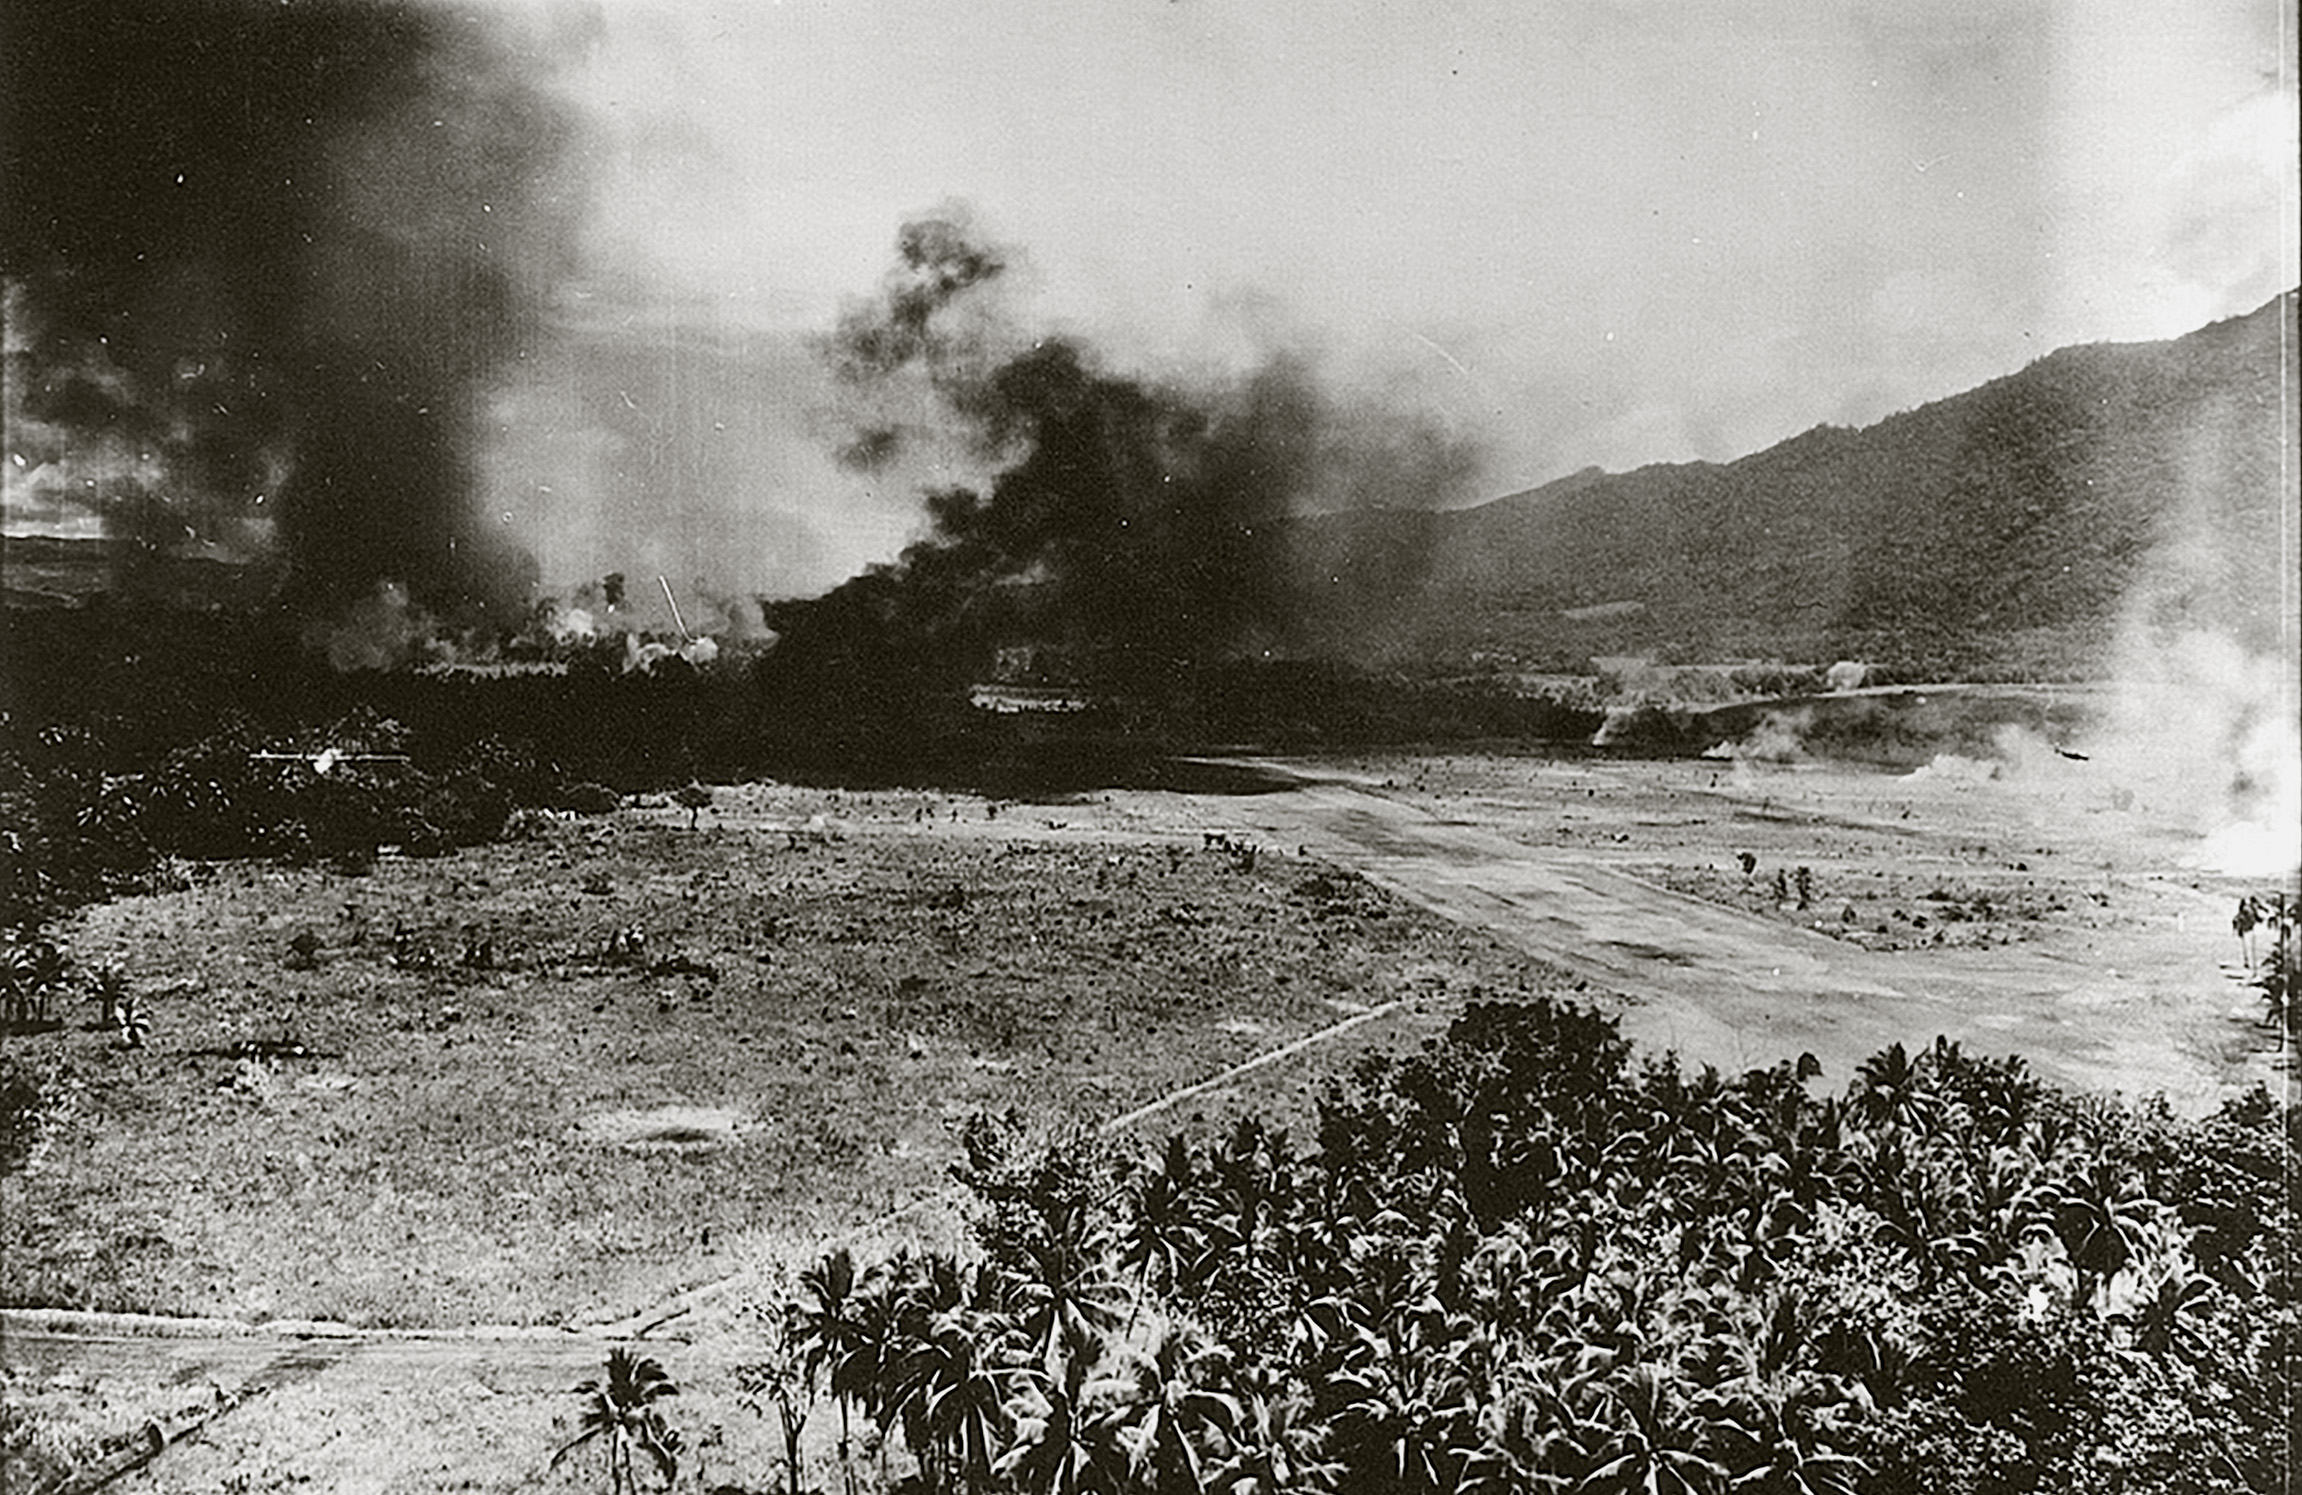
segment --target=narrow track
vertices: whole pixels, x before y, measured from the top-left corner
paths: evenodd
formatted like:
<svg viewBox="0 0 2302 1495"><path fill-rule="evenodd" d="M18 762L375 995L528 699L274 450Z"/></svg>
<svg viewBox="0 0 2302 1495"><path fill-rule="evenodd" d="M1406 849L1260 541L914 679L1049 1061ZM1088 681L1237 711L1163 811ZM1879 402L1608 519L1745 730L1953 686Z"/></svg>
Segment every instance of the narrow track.
<svg viewBox="0 0 2302 1495"><path fill-rule="evenodd" d="M716 1279L620 1319L581 1321L564 1329L493 1326L440 1330L365 1330L344 1324L304 1322L247 1325L225 1320L0 1308L0 1365L45 1378L67 1373L102 1373L158 1382L213 1386L219 1394L213 1416L221 1416L292 1381L330 1372L370 1384L426 1369L480 1377L499 1390L563 1390L597 1369L610 1346L642 1339L680 1347L684 1363L726 1358L726 1347L684 1339L674 1326L737 1294L752 1280L748 1274ZM1113 1137L1180 1105L1398 1011L1413 999L1403 998L1348 1016L1102 1123L1099 1134ZM927 1194L818 1244L819 1251L867 1243L917 1215L956 1205L963 1191L955 1187ZM186 1426L150 1451L154 1457L196 1429Z"/></svg>

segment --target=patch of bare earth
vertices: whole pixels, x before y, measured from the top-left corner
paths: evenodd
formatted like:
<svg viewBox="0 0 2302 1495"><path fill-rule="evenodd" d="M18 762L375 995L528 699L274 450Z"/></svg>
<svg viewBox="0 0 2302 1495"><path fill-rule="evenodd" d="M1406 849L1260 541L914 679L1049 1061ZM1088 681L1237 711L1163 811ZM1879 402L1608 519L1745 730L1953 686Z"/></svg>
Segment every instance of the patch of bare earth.
<svg viewBox="0 0 2302 1495"><path fill-rule="evenodd" d="M1541 987L1557 974L1490 939L1409 908L1344 871L1277 848L1219 848L1163 805L1096 801L1049 808L920 795L822 795L765 786L719 790L695 827L670 804L541 825L532 838L433 860L386 858L367 876L250 865L217 866L193 889L87 909L66 933L79 962L119 961L149 1001L151 1044L132 1052L83 1027L30 1039L63 1060L74 1100L35 1167L11 1179L0 1241L14 1303L394 1326L605 1321L823 1239L946 1187L959 1123L974 1110L1016 1107L1089 1125L1116 1116L1362 1011L1412 997L1399 1011L1143 1123L1154 1131L1247 1108L1302 1115L1326 1075L1361 1051L1438 1030L1469 990Z"/></svg>
<svg viewBox="0 0 2302 1495"><path fill-rule="evenodd" d="M1390 1014L1188 1099L1141 1124L1148 1135L1249 1109L1300 1115L1323 1078L1368 1048L1413 1045L1473 990L1575 985L1530 952L1602 957L1633 1025L1760 1063L1784 1058L1782 966L1844 958L1908 984L1833 985L1790 1045L1925 1042L1948 1021L2053 1073L2214 1095L2256 1074L2261 1041L2229 979L2228 885L2184 869L2179 831L2076 786L2059 800L2013 784L1463 754L1370 756L1300 765L1352 792L1231 798L1132 793L1037 806L941 796L719 788L696 820L667 800L435 862L387 860L369 877L224 866L188 892L90 910L71 933L76 957L125 960L157 1021L151 1049L127 1053L80 1029L24 1040L67 1062L78 1097L32 1171L9 1180L0 1251L16 1301L405 1324L593 1322L658 1312L681 1288L733 1277L737 1288L642 1341L683 1385L675 1410L693 1455L685 1480L768 1488L781 1474L773 1431L737 1402L732 1364L757 1351L752 1295L826 1240L942 1190L964 1115L1007 1105L1097 1123L1391 1002ZM53 1360L7 1345L11 1437L45 1438L49 1470L252 1377L268 1387L114 1488L130 1491L597 1489L604 1473L589 1447L553 1471L597 1342L559 1334L515 1340L238 1341L178 1349L55 1344ZM829 1410L817 1411L810 1473L829 1486ZM1380 865L1445 920L1350 869ZM1771 882L1803 865L1813 881L1807 910ZM1718 1031L1670 1025L1728 993ZM1367 859L1300 855L1313 837Z"/></svg>

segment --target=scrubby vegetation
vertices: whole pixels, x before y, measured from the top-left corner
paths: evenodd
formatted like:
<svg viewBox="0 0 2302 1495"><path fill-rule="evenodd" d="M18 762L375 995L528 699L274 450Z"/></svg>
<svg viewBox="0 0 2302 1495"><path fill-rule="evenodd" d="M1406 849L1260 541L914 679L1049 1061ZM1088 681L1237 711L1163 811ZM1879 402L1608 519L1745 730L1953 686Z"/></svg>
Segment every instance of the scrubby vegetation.
<svg viewBox="0 0 2302 1495"><path fill-rule="evenodd" d="M75 903L180 882L184 863L249 856L358 869L386 846L422 856L495 839L518 808L606 810L624 793L773 777L866 784L935 784L1025 795L1157 780L1165 754L1211 744L1313 745L1391 740L1587 739L1601 715L1485 683L1418 680L1309 661L1228 661L1177 674L1153 694L1106 700L1054 722L971 710L964 680L916 679L887 659L848 656L827 645L721 658L700 668L670 654L647 669L629 668L623 640L494 668L340 672L305 651L283 619L261 614L131 612L102 605L10 616L11 644L37 665L0 678L0 925L28 929Z"/></svg>
<svg viewBox="0 0 2302 1495"><path fill-rule="evenodd" d="M1371 1059L1330 1094L1308 1141L1248 1120L1225 1137L1175 1137L1152 1156L1118 1157L1076 1135L1036 1140L1014 1118L978 1120L967 1133L976 1250L959 1258L907 1253L860 1267L842 1251L809 1271L783 1313L809 1385L908 1455L911 1485L929 1490L1778 1491L1810 1492L2261 1491L2287 1488L2288 1405L2302 1327L2292 1266L2301 1182L2294 1117L2259 1092L2195 1123L2054 1091L2015 1060L1977 1060L1951 1044L1878 1053L1844 1092L1815 1098L1792 1063L1730 1079L1635 1056L1609 1020L1565 1004L1477 1003L1419 1056Z"/></svg>
<svg viewBox="0 0 2302 1495"><path fill-rule="evenodd" d="M2295 997L2302 984L2302 902L2281 891L2266 896L2252 895L2240 899L2232 923L2246 956L2247 982L2261 997L2267 1021L2280 1029L2290 1039L2302 1030L2302 1014L2298 1014Z"/></svg>
<svg viewBox="0 0 2302 1495"><path fill-rule="evenodd" d="M57 1064L41 1066L9 1049L0 1048L0 1178L16 1172L30 1159L61 1100Z"/></svg>
<svg viewBox="0 0 2302 1495"><path fill-rule="evenodd" d="M229 721L194 741L139 755L87 728L62 726L0 736L0 794L11 827L0 847L0 923L26 930L71 904L180 883L183 863L254 857L358 870L387 846L424 856L496 839L518 805L570 803L575 791L525 750L490 738L444 753L421 753L400 723L370 711L358 711L300 731L268 731L246 720Z"/></svg>

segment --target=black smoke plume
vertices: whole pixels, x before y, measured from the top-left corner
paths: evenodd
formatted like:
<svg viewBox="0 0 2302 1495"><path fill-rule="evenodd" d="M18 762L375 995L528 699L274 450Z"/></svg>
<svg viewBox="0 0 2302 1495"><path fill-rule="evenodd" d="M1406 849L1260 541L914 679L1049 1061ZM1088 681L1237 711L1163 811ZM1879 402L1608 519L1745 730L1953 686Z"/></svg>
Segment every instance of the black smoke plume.
<svg viewBox="0 0 2302 1495"><path fill-rule="evenodd" d="M1013 257L979 242L962 214L947 211L904 228L897 265L876 301L851 307L826 347L834 368L865 408L846 456L860 465L887 467L911 444L955 446L992 476L982 484L938 487L924 496L933 531L888 567L877 568L816 603L778 609L773 621L796 652L832 637L876 678L975 679L1001 659L1047 654L1073 682L1154 696L1225 660L1308 647L1300 583L1290 572L1291 525L1308 510L1359 503L1432 504L1450 499L1477 469L1475 449L1409 418L1331 397L1302 358L1277 354L1238 378L1189 382L1148 380L1116 372L1076 339L1017 337L983 301ZM882 413L930 411L933 429Z"/></svg>
<svg viewBox="0 0 2302 1495"><path fill-rule="evenodd" d="M427 5L221 0L11 0L0 36L0 148L8 198L0 222L0 270L10 285L13 402L73 453L132 452L142 457L131 480L89 482L100 508L164 513L154 530L197 534L232 521L269 516L287 568L289 600L315 617L334 617L390 580L435 615L465 620L516 618L532 583L533 563L474 507L473 454L490 382L533 336L545 292L566 269L577 211L569 117L540 86L555 59L584 44L587 24L564 14L536 35L514 36L497 21Z"/></svg>
<svg viewBox="0 0 2302 1495"><path fill-rule="evenodd" d="M907 367L920 366L939 379L957 379L972 341L967 330L953 331L939 324L939 316L969 291L1002 278L1008 269L1008 256L976 239L964 208L955 205L904 225L898 236L898 265L889 273L878 300L849 307L827 349L839 375L853 385L891 377Z"/></svg>

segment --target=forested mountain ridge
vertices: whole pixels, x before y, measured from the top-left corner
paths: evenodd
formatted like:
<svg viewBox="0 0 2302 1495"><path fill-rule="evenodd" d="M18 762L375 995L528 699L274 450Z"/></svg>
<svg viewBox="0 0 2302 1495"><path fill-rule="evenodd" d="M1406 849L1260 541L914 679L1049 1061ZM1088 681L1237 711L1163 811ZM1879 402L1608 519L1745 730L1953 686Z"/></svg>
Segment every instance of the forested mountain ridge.
<svg viewBox="0 0 2302 1495"><path fill-rule="evenodd" d="M1821 426L1735 462L1654 465L1617 475L1588 471L1472 509L1445 513L1381 512L1314 520L1301 527L1296 557L1305 590L1374 594L1379 605L1361 610L1384 652L1424 659L1542 667L1613 652L1689 658L1852 656L1935 660L1947 665L2082 673L2097 664L2126 617L2217 628L2259 648L2276 641L2288 544L2279 537L2295 431L2294 293L2251 312L2167 342L2066 347L2002 378L1858 429Z"/></svg>

